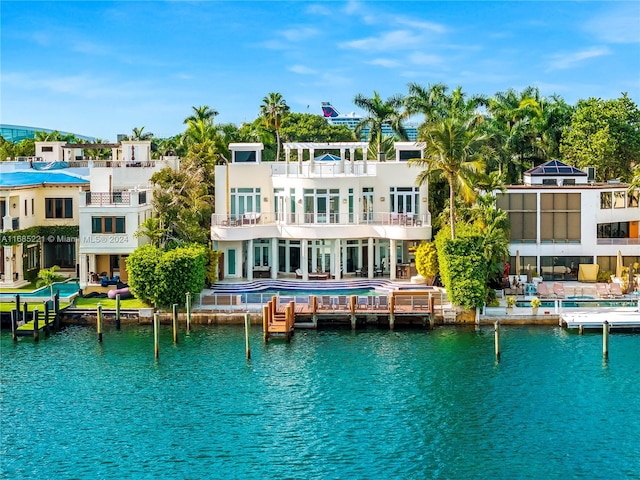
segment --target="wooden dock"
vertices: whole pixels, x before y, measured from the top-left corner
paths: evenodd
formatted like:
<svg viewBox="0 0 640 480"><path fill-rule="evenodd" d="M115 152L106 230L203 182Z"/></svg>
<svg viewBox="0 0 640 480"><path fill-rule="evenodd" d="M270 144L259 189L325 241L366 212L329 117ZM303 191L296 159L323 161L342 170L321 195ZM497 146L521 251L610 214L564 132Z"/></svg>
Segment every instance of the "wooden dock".
<svg viewBox="0 0 640 480"><path fill-rule="evenodd" d="M372 296L346 295L332 295L310 296L308 302L296 303L293 297L281 296L272 298L263 309L263 327L266 338L278 335L290 338L294 328L319 328L325 326L344 326L355 329L359 326L371 325L386 326L393 330L396 326L411 326L432 328L434 323L435 297L432 292L421 290L392 291L389 295Z"/></svg>
<svg viewBox="0 0 640 480"><path fill-rule="evenodd" d="M56 301L44 301L41 309L35 308L31 310L27 309L29 304L25 302L24 306L24 310L14 309L11 312L11 319L12 335L15 342L19 336L32 336L34 341L38 341L42 331L48 336L53 328L55 331L58 327L59 311L57 298Z"/></svg>

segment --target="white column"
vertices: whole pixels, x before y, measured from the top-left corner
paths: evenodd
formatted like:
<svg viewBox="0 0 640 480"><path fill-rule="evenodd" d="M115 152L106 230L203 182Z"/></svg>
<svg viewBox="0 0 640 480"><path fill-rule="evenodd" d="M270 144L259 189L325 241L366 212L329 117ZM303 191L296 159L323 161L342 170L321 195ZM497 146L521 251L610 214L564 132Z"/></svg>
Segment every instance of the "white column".
<svg viewBox="0 0 640 480"><path fill-rule="evenodd" d="M92 272L97 274L101 273L96 271L97 267L96 256L95 254L88 254L89 264L89 272Z"/></svg>
<svg viewBox="0 0 640 480"><path fill-rule="evenodd" d="M341 239L334 239L333 257L334 261L333 264L335 279L338 280L342 278L341 273L340 265L342 260L341 251Z"/></svg>
<svg viewBox="0 0 640 480"><path fill-rule="evenodd" d="M355 154L356 150L355 148L351 148L349 149L350 157L350 163L349 161L350 167L350 173L354 174L355 172Z"/></svg>
<svg viewBox="0 0 640 480"><path fill-rule="evenodd" d="M302 174L302 167L303 155L304 151L302 148L298 148L297 150L298 154L298 173L299 175Z"/></svg>
<svg viewBox="0 0 640 480"><path fill-rule="evenodd" d="M251 281L253 278L254 253L253 248L253 239L247 240L247 257L246 272L247 280Z"/></svg>
<svg viewBox="0 0 640 480"><path fill-rule="evenodd" d="M309 174L310 176L313 172L315 168L314 155L314 148L309 148L309 154L310 158L309 163Z"/></svg>
<svg viewBox="0 0 640 480"><path fill-rule="evenodd" d="M301 269L303 273L303 280L307 281L309 279L308 262L308 239L302 239L301 244L300 258L301 264Z"/></svg>
<svg viewBox="0 0 640 480"><path fill-rule="evenodd" d="M12 257L13 255L13 246L5 246L2 250L2 260L4 263L5 268L4 269L4 279L5 283L13 283L13 273L14 273Z"/></svg>
<svg viewBox="0 0 640 480"><path fill-rule="evenodd" d="M397 257L396 252L397 244L396 246L397 241L394 239L390 239L389 256L390 280L392 281L396 280L397 274L396 276L397 270Z"/></svg>
<svg viewBox="0 0 640 480"><path fill-rule="evenodd" d="M375 255L374 246L374 241L372 237L368 237L368 264L367 266L368 278L372 279L375 273L374 268L374 259Z"/></svg>
<svg viewBox="0 0 640 480"><path fill-rule="evenodd" d="M279 261L278 238L271 238L271 278L276 280L279 266Z"/></svg>
<svg viewBox="0 0 640 480"><path fill-rule="evenodd" d="M89 274L87 256L86 254L79 254L79 263L80 267L79 272L79 283L81 288L85 288L89 282Z"/></svg>

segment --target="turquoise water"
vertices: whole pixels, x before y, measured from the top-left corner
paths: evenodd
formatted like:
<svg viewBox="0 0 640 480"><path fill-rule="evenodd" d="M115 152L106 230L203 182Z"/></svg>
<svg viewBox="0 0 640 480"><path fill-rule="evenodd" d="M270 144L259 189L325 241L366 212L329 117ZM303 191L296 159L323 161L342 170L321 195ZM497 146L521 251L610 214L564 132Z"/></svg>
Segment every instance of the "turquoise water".
<svg viewBox="0 0 640 480"><path fill-rule="evenodd" d="M5 299L14 297L18 293L22 299L22 297L50 297L50 287L43 287L31 292L4 292L0 293L0 298ZM79 292L79 284L72 282L61 282L59 283L54 283L53 286L54 295L57 290L61 297L67 297Z"/></svg>
<svg viewBox="0 0 640 480"><path fill-rule="evenodd" d="M576 301L566 300L562 300L562 307L573 308L581 307L585 308L614 307L634 307L638 304L637 300L582 300ZM554 301L546 301L542 300L539 308L553 308L555 304ZM516 302L516 307L531 307L530 301L520 301Z"/></svg>
<svg viewBox="0 0 640 480"><path fill-rule="evenodd" d="M494 362L494 329L440 328L433 331L299 331L289 345L283 342L262 343L260 328L251 328L252 358L246 361L242 327L198 327L188 337L181 331L179 344L173 345L170 327L161 331L160 360L154 361L152 328L135 326L118 331L107 327L102 345L91 328L72 327L36 344L24 337L15 345L6 331L1 334L0 478L105 479L137 478L338 479L509 478L638 478L640 467L640 423L637 418L640 395L639 335L611 334L609 362L603 362L600 334L575 335L556 328L502 328L502 361Z"/></svg>

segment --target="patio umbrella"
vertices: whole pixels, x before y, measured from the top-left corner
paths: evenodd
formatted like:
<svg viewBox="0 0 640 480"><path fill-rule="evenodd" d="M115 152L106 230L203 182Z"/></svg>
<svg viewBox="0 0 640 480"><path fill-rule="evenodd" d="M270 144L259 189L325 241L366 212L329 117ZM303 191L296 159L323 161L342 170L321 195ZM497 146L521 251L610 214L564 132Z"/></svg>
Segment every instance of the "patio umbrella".
<svg viewBox="0 0 640 480"><path fill-rule="evenodd" d="M617 278L621 278L622 274L623 264L622 258L622 254L620 250L619 249L617 255L616 272L616 276Z"/></svg>
<svg viewBox="0 0 640 480"><path fill-rule="evenodd" d="M515 269L515 273L519 278L520 272L520 255L519 248L516 252Z"/></svg>

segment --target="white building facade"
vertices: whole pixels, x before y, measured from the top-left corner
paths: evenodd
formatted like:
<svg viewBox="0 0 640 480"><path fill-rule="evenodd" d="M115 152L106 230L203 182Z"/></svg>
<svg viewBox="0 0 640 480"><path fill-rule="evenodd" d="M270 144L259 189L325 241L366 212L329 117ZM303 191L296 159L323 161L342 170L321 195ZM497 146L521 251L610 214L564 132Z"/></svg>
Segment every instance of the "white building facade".
<svg viewBox="0 0 640 480"><path fill-rule="evenodd" d="M422 241L431 239L431 218L428 209L428 185L417 186L415 181L420 170L401 158L420 158L424 145L408 142L395 144L398 151L395 161L383 162L366 160L368 144L363 142L342 142L338 143L284 143L285 161L261 163L262 144L231 144L232 158L228 164L215 166L216 192L211 234L215 249L222 252L220 263L220 278L231 279L275 278L295 275L300 278L339 278L356 275L372 278L383 274L392 279L409 276L413 259L412 248Z"/></svg>
<svg viewBox="0 0 640 480"><path fill-rule="evenodd" d="M522 273L526 273L527 266L537 271L544 280L578 280L579 264L598 264L600 271L615 272L619 251L625 267L640 261L640 234L639 230L640 214L640 190L629 191L629 185L618 182L598 183L592 181L586 173L554 159L525 173L524 184L509 186L505 194L498 194L497 206L508 212L511 225L510 254L510 270L512 274L519 268ZM517 266L516 257L521 261Z"/></svg>

